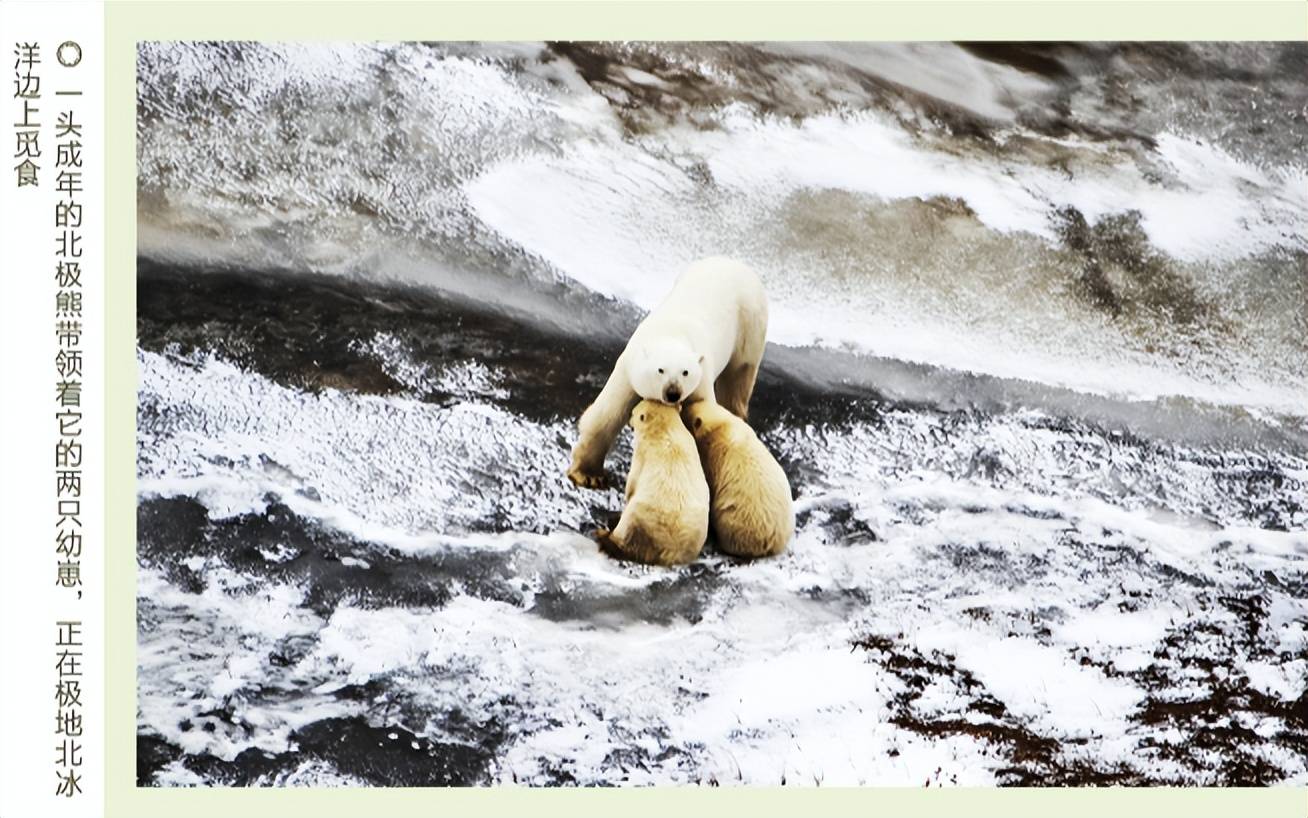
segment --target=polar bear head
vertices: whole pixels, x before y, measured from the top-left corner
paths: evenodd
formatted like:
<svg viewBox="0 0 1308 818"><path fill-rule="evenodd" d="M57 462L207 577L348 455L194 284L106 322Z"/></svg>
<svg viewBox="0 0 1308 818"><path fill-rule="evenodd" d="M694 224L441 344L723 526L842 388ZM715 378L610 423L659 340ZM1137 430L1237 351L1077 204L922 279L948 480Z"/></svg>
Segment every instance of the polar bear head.
<svg viewBox="0 0 1308 818"><path fill-rule="evenodd" d="M680 424L680 417L677 408L661 401L645 399L639 402L633 409L630 417L629 424L636 432L652 431L665 429Z"/></svg>
<svg viewBox="0 0 1308 818"><path fill-rule="evenodd" d="M697 353L685 342L673 340L661 340L643 344L628 363L628 377L634 391L644 399L655 400L674 405L683 401L698 387L701 379L704 356Z"/></svg>

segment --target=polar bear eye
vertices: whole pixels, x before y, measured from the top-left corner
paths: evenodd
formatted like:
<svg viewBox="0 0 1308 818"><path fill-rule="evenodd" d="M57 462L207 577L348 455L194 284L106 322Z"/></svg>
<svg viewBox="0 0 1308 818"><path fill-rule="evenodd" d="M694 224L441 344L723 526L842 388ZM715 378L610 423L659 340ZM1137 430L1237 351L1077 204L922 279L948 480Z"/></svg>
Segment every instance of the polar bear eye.
<svg viewBox="0 0 1308 818"><path fill-rule="evenodd" d="M688 370L683 370L683 376L688 376Z"/></svg>
<svg viewBox="0 0 1308 818"><path fill-rule="evenodd" d="M658 374L664 374L664 369L662 368L660 368L657 370Z"/></svg>

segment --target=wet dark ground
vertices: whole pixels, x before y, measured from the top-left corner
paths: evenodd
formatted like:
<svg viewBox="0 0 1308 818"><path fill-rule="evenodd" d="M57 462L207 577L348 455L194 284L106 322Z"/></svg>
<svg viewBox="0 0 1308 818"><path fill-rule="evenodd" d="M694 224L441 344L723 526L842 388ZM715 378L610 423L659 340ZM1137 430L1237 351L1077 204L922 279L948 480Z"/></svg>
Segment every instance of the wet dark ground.
<svg viewBox="0 0 1308 818"><path fill-rule="evenodd" d="M571 422L582 413L606 378L639 317L606 301L602 309L618 313L606 320L608 332L590 335L584 345L563 332L552 332L479 305L416 287L378 284L320 276L226 270L197 271L140 260L138 267L138 346L144 350L182 353L214 349L241 366L287 386L312 391L329 388L384 395L408 390L387 372L376 358L355 344L383 327L420 360L431 363L473 360L520 375L508 396L491 399L512 412L537 421L564 419ZM781 423L821 423L866 421L876 416L877 394L853 386L847 395L814 388L808 379L795 378L765 359L749 418L760 433ZM458 397L431 391L416 398L441 404Z"/></svg>

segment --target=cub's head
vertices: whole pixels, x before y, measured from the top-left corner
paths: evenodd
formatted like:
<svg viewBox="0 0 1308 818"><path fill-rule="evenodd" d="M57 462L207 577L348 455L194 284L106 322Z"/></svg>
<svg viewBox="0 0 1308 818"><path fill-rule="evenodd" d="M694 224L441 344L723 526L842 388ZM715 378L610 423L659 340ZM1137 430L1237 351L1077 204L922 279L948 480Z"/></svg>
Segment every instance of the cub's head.
<svg viewBox="0 0 1308 818"><path fill-rule="evenodd" d="M635 353L628 365L628 377L635 392L645 399L661 401L667 404L679 404L698 387L702 376L703 355L698 354L683 342L665 341L644 344Z"/></svg>
<svg viewBox="0 0 1308 818"><path fill-rule="evenodd" d="M705 439L716 430L729 423L735 416L722 406L711 400L700 400L686 405L681 411L686 425L697 440Z"/></svg>
<svg viewBox="0 0 1308 818"><path fill-rule="evenodd" d="M639 402L634 408L631 414L629 425L638 432L663 428L675 423L680 424L677 408L659 401L646 399Z"/></svg>

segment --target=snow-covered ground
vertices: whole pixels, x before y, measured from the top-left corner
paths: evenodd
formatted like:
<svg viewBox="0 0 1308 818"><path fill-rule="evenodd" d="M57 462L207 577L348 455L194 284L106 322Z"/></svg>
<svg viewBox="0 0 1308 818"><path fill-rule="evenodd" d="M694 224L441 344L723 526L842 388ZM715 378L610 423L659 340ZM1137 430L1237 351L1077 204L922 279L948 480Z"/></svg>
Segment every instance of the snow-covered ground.
<svg viewBox="0 0 1308 818"><path fill-rule="evenodd" d="M140 352L141 736L158 760L147 783L661 783L931 784L1286 781L1302 779L1308 538L1301 499L1308 460L1295 455L1138 439L1034 411L951 412L829 397L821 409L766 378L755 402L764 439L783 460L798 496L799 534L786 555L749 565L711 551L688 568L662 570L608 560L584 533L621 508L620 493L580 491L567 482L570 400L536 386L517 389L552 416L525 417L505 405L522 373L446 359L438 369L416 360L393 334L343 346L392 373L400 387L388 393L291 386L294 375L266 376L212 353ZM241 322L210 333L215 346L246 350ZM603 356L578 361L571 380L593 382ZM351 753L339 758L314 730L327 723ZM428 389L452 379L475 388L433 399ZM414 769L394 781L381 773L397 753ZM453 747L463 748L458 766L441 766ZM394 320L422 328L421 312Z"/></svg>
<svg viewBox="0 0 1308 818"><path fill-rule="evenodd" d="M1308 210L1301 45L565 44L252 45L147 43L141 50L138 323L138 779L142 785L715 784L859 785L1308 783ZM666 570L618 563L599 554L588 534L622 509L619 491L580 491L563 477L578 415L598 390L627 334L687 259L719 251L757 267L770 295L770 342L750 419L785 467L797 499L798 535L784 556L746 564L708 549L692 566ZM619 484L629 455L625 439L608 462Z"/></svg>

